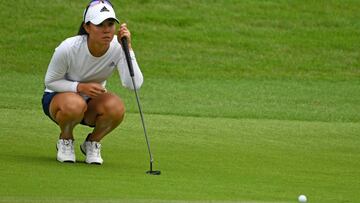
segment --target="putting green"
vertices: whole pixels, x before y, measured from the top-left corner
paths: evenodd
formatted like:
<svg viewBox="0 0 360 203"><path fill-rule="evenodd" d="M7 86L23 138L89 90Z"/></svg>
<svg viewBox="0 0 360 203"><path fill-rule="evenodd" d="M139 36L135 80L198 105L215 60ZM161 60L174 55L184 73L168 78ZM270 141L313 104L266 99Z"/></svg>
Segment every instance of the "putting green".
<svg viewBox="0 0 360 203"><path fill-rule="evenodd" d="M270 202L279 201L290 202L301 193L306 194L313 202L335 202L339 199L345 200L357 198L357 194L352 192L348 187L360 189L358 182L353 177L359 175L358 149L359 141L356 137L360 129L360 123L339 123L296 121L261 120L172 116L145 114L155 160L155 168L163 171L161 176L151 176L144 174L148 167L148 156L138 114L127 114L124 123L103 141L103 157L105 161L103 166L86 165L80 151L76 146L77 164L60 164L55 159L55 146L58 130L40 111L10 109L1 111L1 116L8 119L1 120L2 132L1 153L0 180L8 187L1 187L0 194L4 201L11 199L18 201L43 199L56 201L71 200L86 201L90 199L102 201L113 200L134 200L149 199L156 200L211 201L237 201L248 200ZM91 128L79 127L76 131L76 143L80 143Z"/></svg>

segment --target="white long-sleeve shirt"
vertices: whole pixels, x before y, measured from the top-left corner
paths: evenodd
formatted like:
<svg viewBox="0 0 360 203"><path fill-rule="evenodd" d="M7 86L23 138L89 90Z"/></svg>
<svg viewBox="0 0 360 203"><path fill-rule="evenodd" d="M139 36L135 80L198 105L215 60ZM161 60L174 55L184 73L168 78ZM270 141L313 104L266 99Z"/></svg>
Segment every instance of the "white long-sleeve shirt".
<svg viewBox="0 0 360 203"><path fill-rule="evenodd" d="M56 48L48 67L45 79L46 92L77 92L77 86L79 82L96 82L101 84L105 87L107 78L109 78L116 67L117 69L123 86L133 90L133 86L131 78L124 53L121 46L117 40L117 36L114 37L110 44L110 47L104 55L100 57L94 57L89 51L87 43L87 35L77 35L79 36L70 37L65 40ZM143 76L136 60L134 52L130 51L131 60L133 65L136 89L140 88L143 82Z"/></svg>

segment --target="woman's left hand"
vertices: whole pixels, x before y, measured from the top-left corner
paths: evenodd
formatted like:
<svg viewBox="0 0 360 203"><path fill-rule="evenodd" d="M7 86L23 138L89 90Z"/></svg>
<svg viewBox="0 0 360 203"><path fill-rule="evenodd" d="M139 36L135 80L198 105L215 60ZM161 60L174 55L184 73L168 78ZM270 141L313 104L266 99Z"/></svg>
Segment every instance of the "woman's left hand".
<svg viewBox="0 0 360 203"><path fill-rule="evenodd" d="M121 38L124 37L128 38L127 39L129 49L132 50L131 43L131 34L127 27L126 23L122 23L124 24L121 24L117 34L118 40L119 43L122 44L121 42Z"/></svg>

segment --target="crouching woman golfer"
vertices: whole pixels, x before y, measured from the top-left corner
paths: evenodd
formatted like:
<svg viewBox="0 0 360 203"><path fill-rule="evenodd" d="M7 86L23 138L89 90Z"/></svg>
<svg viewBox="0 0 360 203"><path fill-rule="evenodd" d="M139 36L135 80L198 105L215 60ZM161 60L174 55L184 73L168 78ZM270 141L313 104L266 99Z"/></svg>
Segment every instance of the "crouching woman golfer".
<svg viewBox="0 0 360 203"><path fill-rule="evenodd" d="M127 38L135 74L136 88L140 88L143 82L143 77L135 58L134 53L131 48L131 40L130 33L125 24L122 24L115 35L116 29L115 23L119 23L110 1L102 1L96 0L90 2L83 14L83 21L77 36L68 38L61 43L55 50L48 67L45 78L45 90L42 100L43 109L46 115L50 117L60 128L60 135L57 145L57 160L61 162L75 162L74 143L73 128L80 123L94 128L80 146L81 151L86 155L85 163L103 164L103 160L101 156L101 146L100 141L123 121L125 110L124 104L118 96L105 90L106 81L110 76L115 68L117 69L123 86L127 88L133 89L132 83L123 50L119 42L122 37Z"/></svg>

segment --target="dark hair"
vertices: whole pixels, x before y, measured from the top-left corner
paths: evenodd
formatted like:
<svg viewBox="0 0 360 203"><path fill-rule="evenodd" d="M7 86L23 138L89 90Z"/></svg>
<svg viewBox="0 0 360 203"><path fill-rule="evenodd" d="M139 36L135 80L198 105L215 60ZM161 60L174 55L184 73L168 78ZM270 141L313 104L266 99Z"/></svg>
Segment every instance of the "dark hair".
<svg viewBox="0 0 360 203"><path fill-rule="evenodd" d="M85 29L84 26L84 22L82 22L79 28L79 30L77 35L88 35L88 34ZM91 23L88 23L90 22L86 23L87 25Z"/></svg>

